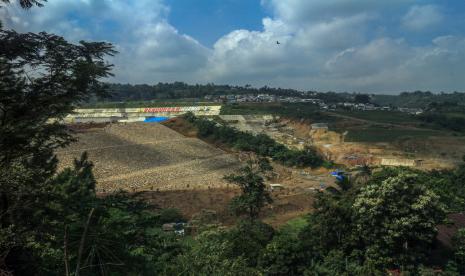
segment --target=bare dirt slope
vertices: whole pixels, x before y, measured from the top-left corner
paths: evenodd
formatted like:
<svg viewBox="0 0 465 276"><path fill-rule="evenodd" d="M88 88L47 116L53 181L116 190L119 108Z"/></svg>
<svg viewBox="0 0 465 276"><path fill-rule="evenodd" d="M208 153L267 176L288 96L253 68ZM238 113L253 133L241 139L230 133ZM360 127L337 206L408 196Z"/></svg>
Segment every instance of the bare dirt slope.
<svg viewBox="0 0 465 276"><path fill-rule="evenodd" d="M107 192L122 189L130 191L152 190L158 191L219 188L229 186L223 179L224 175L232 172L238 168L239 163L235 157L198 139L186 137L160 124L144 123L132 123L130 124L114 124L103 127L79 131L77 135L78 141L65 149L57 152L60 162L60 168L71 166L73 159L80 156L83 151L87 151L90 159L95 164L94 171L98 184L98 190Z"/></svg>

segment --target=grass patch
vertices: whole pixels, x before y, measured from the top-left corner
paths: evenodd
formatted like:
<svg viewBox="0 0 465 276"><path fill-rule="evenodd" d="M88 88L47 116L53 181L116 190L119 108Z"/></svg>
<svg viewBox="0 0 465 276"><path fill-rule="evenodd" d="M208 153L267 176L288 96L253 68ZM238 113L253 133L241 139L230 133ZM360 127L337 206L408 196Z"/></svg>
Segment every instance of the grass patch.
<svg viewBox="0 0 465 276"><path fill-rule="evenodd" d="M412 115L406 113L393 111L337 111L338 114L355 118L379 123L396 124L418 124L421 122Z"/></svg>
<svg viewBox="0 0 465 276"><path fill-rule="evenodd" d="M281 233L285 235L291 235L297 237L298 234L308 225L308 221L305 216L301 216L290 220L287 223L280 227L280 233Z"/></svg>
<svg viewBox="0 0 465 276"><path fill-rule="evenodd" d="M365 129L350 129L345 139L346 142L370 142L368 143L384 142L391 143L400 140L404 138L409 137L416 139L421 139L428 138L432 136L445 136L442 132L431 130L420 130L398 129L369 128Z"/></svg>

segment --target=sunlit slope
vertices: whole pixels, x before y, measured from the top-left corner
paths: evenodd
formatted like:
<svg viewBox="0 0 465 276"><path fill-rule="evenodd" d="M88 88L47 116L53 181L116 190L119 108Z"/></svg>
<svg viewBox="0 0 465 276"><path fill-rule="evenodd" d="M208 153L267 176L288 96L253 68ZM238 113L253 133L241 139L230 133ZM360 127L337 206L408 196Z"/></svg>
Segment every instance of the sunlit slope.
<svg viewBox="0 0 465 276"><path fill-rule="evenodd" d="M60 167L71 166L73 158L80 156L83 151L87 151L90 159L95 165L94 171L98 184L99 191L110 191L121 189L130 191L137 190L165 190L188 189L205 189L225 186L224 175L232 172L238 165L238 161L232 156L219 149L215 148L196 138L188 138L162 125L147 123L132 123L130 124L115 124L104 127L106 128L93 129L78 133L78 142L74 143L67 148L57 152L61 162Z"/></svg>

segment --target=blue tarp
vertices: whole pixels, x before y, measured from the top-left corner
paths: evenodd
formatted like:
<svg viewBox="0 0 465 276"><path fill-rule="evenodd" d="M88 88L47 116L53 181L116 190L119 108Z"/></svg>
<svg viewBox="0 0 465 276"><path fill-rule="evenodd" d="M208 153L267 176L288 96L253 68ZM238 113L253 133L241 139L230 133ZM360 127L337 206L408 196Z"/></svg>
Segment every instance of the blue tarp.
<svg viewBox="0 0 465 276"><path fill-rule="evenodd" d="M165 121L169 119L168 117L146 117L144 121L145 122L149 122L156 123Z"/></svg>
<svg viewBox="0 0 465 276"><path fill-rule="evenodd" d="M344 172L339 170L337 170L332 172L331 171L330 175L335 176L338 181L343 181L345 177Z"/></svg>
<svg viewBox="0 0 465 276"><path fill-rule="evenodd" d="M345 173L345 172L340 170L337 170L332 172L329 174L333 176L344 175Z"/></svg>

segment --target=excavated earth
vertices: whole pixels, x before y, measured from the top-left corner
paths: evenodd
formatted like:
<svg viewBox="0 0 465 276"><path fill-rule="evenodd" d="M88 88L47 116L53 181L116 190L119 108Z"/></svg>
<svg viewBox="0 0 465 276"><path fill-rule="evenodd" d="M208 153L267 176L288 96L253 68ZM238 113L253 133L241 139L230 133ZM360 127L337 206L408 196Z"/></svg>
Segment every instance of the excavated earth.
<svg viewBox="0 0 465 276"><path fill-rule="evenodd" d="M109 192L121 189L132 192L137 191L161 191L224 188L230 185L223 179L224 175L234 172L240 165L236 157L195 138L188 138L160 124L148 123L120 123L86 129L77 128L77 142L62 150L57 151L61 169L72 166L74 159L79 157L85 150L88 154L90 159L94 164L94 171L99 192Z"/></svg>

